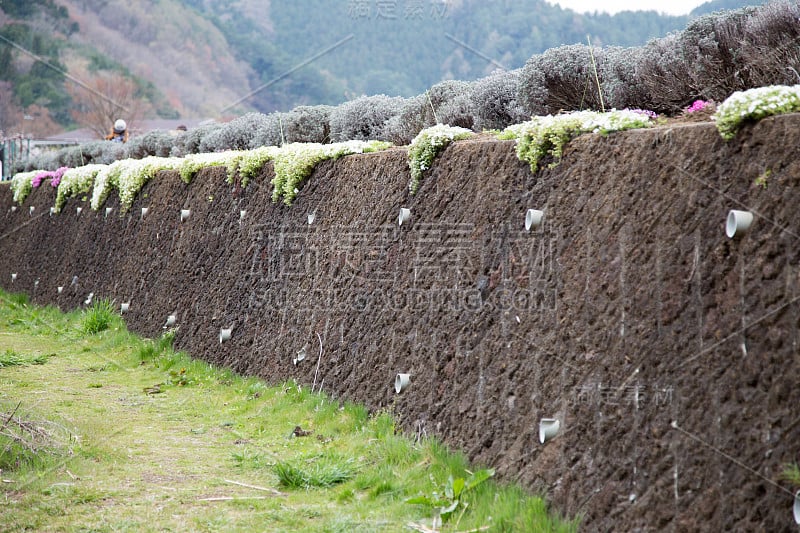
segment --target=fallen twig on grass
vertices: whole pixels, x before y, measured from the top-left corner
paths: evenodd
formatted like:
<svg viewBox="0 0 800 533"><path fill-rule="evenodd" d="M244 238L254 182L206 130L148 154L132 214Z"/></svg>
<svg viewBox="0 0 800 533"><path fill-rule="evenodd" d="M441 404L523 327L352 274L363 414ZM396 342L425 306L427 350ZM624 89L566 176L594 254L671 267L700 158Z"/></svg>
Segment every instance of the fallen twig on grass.
<svg viewBox="0 0 800 533"><path fill-rule="evenodd" d="M286 496L286 494L279 491L275 489L258 486L226 479L224 479L225 482L228 483L244 487L262 491L269 492L276 496Z"/></svg>
<svg viewBox="0 0 800 533"><path fill-rule="evenodd" d="M2 427L0 427L0 431L1 431L6 428L9 423L12 419L21 405L21 400L16 406L4 423Z"/></svg>
<svg viewBox="0 0 800 533"><path fill-rule="evenodd" d="M250 497L216 497L202 498L197 501L217 502L218 501L227 501L250 500L263 500L268 498L265 496L254 496Z"/></svg>
<svg viewBox="0 0 800 533"><path fill-rule="evenodd" d="M441 530L436 528L429 528L423 524L415 523L411 522L406 525L410 528L421 533L440 533ZM477 533L488 530L492 527L488 525L477 528L469 530L459 531L456 533Z"/></svg>

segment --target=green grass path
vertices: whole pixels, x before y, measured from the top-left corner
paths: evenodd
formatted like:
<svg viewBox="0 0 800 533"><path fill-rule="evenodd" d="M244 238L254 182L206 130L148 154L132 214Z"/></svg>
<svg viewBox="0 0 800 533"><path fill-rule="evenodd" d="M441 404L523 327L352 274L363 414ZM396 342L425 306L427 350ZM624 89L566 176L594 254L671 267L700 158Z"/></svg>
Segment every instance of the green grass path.
<svg viewBox="0 0 800 533"><path fill-rule="evenodd" d="M118 315L99 316L102 331L93 335L95 310L62 314L57 309L28 306L23 296L0 293L0 520L0 531L426 531L441 507L454 507L441 531L573 531L578 526L547 512L542 499L490 480L468 487L474 471L461 454L453 454L434 441L417 441L395 434L394 422L387 412L370 416L363 407L332 401L292 382L270 387L255 378L244 378L173 352L169 336L152 342L129 335ZM421 495L430 505L411 504L407 500Z"/></svg>

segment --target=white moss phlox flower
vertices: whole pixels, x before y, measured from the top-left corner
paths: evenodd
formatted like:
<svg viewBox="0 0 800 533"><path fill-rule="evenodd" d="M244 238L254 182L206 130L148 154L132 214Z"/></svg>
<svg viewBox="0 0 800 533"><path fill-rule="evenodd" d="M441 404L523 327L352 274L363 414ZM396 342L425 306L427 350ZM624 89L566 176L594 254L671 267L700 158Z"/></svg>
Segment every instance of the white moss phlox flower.
<svg viewBox="0 0 800 533"><path fill-rule="evenodd" d="M353 140L344 142L328 144L310 143L292 143L284 145L274 152L274 166L275 176L272 181L274 188L272 198L275 202L282 197L287 206L292 203L297 193L297 186L308 177L319 162L328 159L334 159L347 155L377 151L387 148L391 144L379 141L369 141Z"/></svg>
<svg viewBox="0 0 800 533"><path fill-rule="evenodd" d="M93 210L97 210L102 206L111 190L118 187L117 180L121 167L131 161L130 159L116 161L99 170L95 178L90 205Z"/></svg>
<svg viewBox="0 0 800 533"><path fill-rule="evenodd" d="M13 197L13 201L22 204L32 190L32 180L38 173L43 172L40 170L34 170L36 171L22 172L15 174L11 181L10 187L14 194Z"/></svg>
<svg viewBox="0 0 800 533"><path fill-rule="evenodd" d="M608 112L584 111L538 117L534 117L529 121L507 128L499 136L505 139L515 139L517 143L516 149L519 159L529 163L533 172L537 172L540 159L549 154L556 159L555 165L561 157L564 146L573 138L584 133L592 133L604 135L614 132L648 127L654 124L654 120L648 115L631 110L612 110Z"/></svg>
<svg viewBox="0 0 800 533"><path fill-rule="evenodd" d="M92 190L94 179L98 172L106 165L96 164L92 164L68 169L64 173L58 186L55 207L56 212L59 212L68 198L75 197L81 194L87 193Z"/></svg>
<svg viewBox="0 0 800 533"><path fill-rule="evenodd" d="M417 192L424 171L430 168L435 157L448 145L453 141L465 139L475 134L469 129L441 124L421 130L410 144L408 153L409 159L409 166L412 178L408 186L413 195Z"/></svg>
<svg viewBox="0 0 800 533"><path fill-rule="evenodd" d="M124 212L129 209L141 188L161 170L171 170L176 169L183 163L183 159L179 158L170 158L150 156L139 160L127 160L128 162L120 165L117 182L122 210Z"/></svg>
<svg viewBox="0 0 800 533"><path fill-rule="evenodd" d="M732 139L745 121L750 120L759 120L768 116L800 111L800 85L792 86L768 86L735 92L717 107L716 113L711 117L715 122L720 135L727 140Z"/></svg>
<svg viewBox="0 0 800 533"><path fill-rule="evenodd" d="M179 170L181 177L185 182L189 183L200 169L207 167L218 166L225 166L228 170L229 177L238 167L239 161L245 152L238 150L227 150L229 151L194 154L189 154L183 158Z"/></svg>
<svg viewBox="0 0 800 533"><path fill-rule="evenodd" d="M263 146L258 148L244 152L238 162L238 171L242 180L242 187L246 186L249 179L255 176L263 167L267 162L274 159L280 151L280 147L274 146ZM228 176L228 182L233 184L233 176L229 171Z"/></svg>
<svg viewBox="0 0 800 533"><path fill-rule="evenodd" d="M580 111L555 115L540 116L534 117L529 121L510 126L503 131L507 138L519 139L525 136L536 136L546 131L566 128L581 133L594 133L605 134L618 131L648 127L654 124L654 120L646 115L629 110L612 110L608 112Z"/></svg>

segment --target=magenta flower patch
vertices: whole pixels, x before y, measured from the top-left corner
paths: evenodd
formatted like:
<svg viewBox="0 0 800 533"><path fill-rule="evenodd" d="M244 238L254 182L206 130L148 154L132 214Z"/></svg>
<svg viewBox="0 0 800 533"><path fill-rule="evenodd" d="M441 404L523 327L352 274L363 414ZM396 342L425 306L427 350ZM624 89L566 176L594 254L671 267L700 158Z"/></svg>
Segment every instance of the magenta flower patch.
<svg viewBox="0 0 800 533"><path fill-rule="evenodd" d="M32 188L38 188L45 179L51 179L50 184L53 188L57 188L63 175L69 167L61 167L54 171L46 171L40 172L33 177L31 181Z"/></svg>
<svg viewBox="0 0 800 533"><path fill-rule="evenodd" d="M710 105L708 101L700 100L696 100L691 106L685 109L685 113L691 113L703 110L706 106Z"/></svg>

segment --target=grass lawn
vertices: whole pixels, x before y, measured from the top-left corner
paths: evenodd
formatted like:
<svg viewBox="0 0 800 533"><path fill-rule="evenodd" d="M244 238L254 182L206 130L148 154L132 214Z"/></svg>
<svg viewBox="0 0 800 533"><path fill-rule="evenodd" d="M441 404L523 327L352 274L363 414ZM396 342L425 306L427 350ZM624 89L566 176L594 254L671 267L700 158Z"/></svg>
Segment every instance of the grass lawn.
<svg viewBox="0 0 800 533"><path fill-rule="evenodd" d="M142 339L128 332L109 302L97 301L90 308L65 314L54 308L29 305L25 296L0 292L0 531L576 531L577 520L568 521L547 510L542 499L514 486L496 483L490 470L471 466L460 453L453 453L433 439L418 440L397 434L391 413L368 413L363 406L339 403L290 381L276 387L214 367L173 350L169 331L161 339Z"/></svg>

